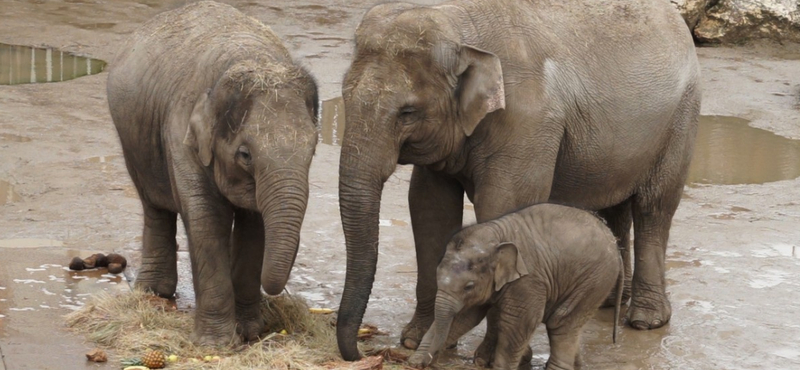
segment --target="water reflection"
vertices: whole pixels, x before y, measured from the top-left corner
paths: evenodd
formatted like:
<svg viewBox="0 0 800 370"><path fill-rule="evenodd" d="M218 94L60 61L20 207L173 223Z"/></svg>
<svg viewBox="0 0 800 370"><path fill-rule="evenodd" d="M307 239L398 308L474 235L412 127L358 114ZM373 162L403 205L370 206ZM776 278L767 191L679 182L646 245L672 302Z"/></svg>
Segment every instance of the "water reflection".
<svg viewBox="0 0 800 370"><path fill-rule="evenodd" d="M765 130L750 127L747 120L735 117L717 116L702 116L700 121L694 155L687 180L688 184L758 184L800 177L800 141L788 139Z"/></svg>
<svg viewBox="0 0 800 370"><path fill-rule="evenodd" d="M52 48L41 48L4 44L0 43L0 85L9 85L29 83L55 82L68 80L83 76L95 74L102 72L107 64L103 61L79 56Z"/></svg>

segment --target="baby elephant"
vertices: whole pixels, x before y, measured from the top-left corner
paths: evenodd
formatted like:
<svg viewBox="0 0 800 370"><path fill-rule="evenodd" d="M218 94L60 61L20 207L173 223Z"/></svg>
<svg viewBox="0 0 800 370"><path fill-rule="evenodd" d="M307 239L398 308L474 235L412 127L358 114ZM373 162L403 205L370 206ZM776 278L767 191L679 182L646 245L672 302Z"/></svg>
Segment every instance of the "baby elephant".
<svg viewBox="0 0 800 370"><path fill-rule="evenodd" d="M475 363L501 369L517 368L521 361L530 361L529 343L538 323L543 322L547 329L551 351L546 370L579 368L579 339L582 327L588 321L616 284L618 292L615 313L618 318L623 281L621 259L613 235L600 219L585 211L569 207L551 204L539 204L494 220L465 228L453 237L437 270L438 289L435 306L435 320L409 362L418 367L427 366L446 343L452 343L479 323L486 315L488 324L486 336L476 352ZM618 328L615 319L614 340Z"/></svg>

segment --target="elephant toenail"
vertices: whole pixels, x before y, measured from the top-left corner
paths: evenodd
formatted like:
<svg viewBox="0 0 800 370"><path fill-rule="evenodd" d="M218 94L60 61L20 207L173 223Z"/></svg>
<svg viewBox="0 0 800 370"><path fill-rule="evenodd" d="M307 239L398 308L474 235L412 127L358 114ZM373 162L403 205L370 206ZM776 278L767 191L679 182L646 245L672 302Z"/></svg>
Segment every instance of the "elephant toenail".
<svg viewBox="0 0 800 370"><path fill-rule="evenodd" d="M661 320L657 320L659 319L653 321L651 327L654 328L660 327L662 324Z"/></svg>
<svg viewBox="0 0 800 370"><path fill-rule="evenodd" d="M418 345L419 344L415 341L409 338L407 338L403 340L403 346L408 349L417 349Z"/></svg>

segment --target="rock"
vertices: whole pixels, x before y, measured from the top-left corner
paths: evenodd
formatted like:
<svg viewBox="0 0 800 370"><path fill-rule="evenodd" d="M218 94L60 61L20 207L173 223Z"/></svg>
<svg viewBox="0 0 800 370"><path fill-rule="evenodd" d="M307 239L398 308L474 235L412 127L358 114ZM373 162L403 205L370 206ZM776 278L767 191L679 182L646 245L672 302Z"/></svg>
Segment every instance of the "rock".
<svg viewBox="0 0 800 370"><path fill-rule="evenodd" d="M720 0L715 4L707 9L693 30L694 35L697 41L709 43L732 43L736 44L756 39L769 39L777 41L800 42L800 0ZM688 3L693 0L684 0Z"/></svg>
<svg viewBox="0 0 800 370"><path fill-rule="evenodd" d="M713 0L669 0L679 11L690 29L694 29L697 24L700 20Z"/></svg>
<svg viewBox="0 0 800 370"><path fill-rule="evenodd" d="M107 361L107 357L106 353L102 350L96 348L94 349L88 353L86 353L87 360L94 362L105 362Z"/></svg>
<svg viewBox="0 0 800 370"><path fill-rule="evenodd" d="M69 265L69 269L71 270L80 271L84 269L84 260L79 257L75 256L71 261Z"/></svg>
<svg viewBox="0 0 800 370"><path fill-rule="evenodd" d="M124 269L123 265L119 263L109 263L108 268L108 272L113 274L117 274L121 273Z"/></svg>

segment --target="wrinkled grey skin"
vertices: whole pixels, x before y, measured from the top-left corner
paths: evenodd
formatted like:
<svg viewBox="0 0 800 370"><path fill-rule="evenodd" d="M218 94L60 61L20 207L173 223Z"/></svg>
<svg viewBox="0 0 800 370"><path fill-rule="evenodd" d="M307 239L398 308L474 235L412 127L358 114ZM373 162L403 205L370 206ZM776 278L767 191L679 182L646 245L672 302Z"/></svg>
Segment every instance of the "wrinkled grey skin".
<svg viewBox="0 0 800 370"><path fill-rule="evenodd" d="M551 351L546 370L580 369L579 350L579 337L583 326L593 315L599 305L616 285L618 291L616 313L618 318L621 285L624 275L614 236L601 220L585 211L552 203L532 206L492 221L465 228L451 239L437 271L438 292L436 298L435 319L409 363L420 367L429 365L438 351L448 342L453 342L478 324L489 312L486 337L477 350L475 360L481 366L502 369L516 368L522 363L529 365L531 354L528 345L538 324L543 322L547 329Z"/></svg>
<svg viewBox="0 0 800 370"><path fill-rule="evenodd" d="M308 173L317 138L315 122L318 108L316 83L306 71L294 64L285 48L269 28L229 6L211 2L201 2L161 14L144 24L123 47L109 75L107 89L111 114L120 138L127 167L142 201L144 214L142 265L134 285L165 297L174 295L177 283L176 248L176 217L179 213L187 231L196 300L193 340L200 344L226 344L238 341L237 331L245 340L256 340L264 325L259 309L261 286L269 295L282 292L295 259L308 196Z"/></svg>
<svg viewBox="0 0 800 370"><path fill-rule="evenodd" d="M692 38L680 15L668 2L645 0L588 0L574 1L458 0L432 7L398 3L381 4L368 11L356 31L354 59L342 85L347 123L340 159L340 207L347 248L347 272L337 325L338 346L345 360L357 359L356 335L371 292L378 255L378 220L382 187L398 163L415 165L408 195L418 266L416 311L400 337L405 346L414 349L433 320L436 286L435 271L449 237L462 228L463 194L473 201L479 223L532 204L549 201L600 212L620 241L620 249L629 250L631 221L634 227L636 264L632 277L632 298L628 321L637 329L659 328L671 318L671 308L665 291L664 258L672 217L678 205L693 150L700 104L699 69Z"/></svg>

